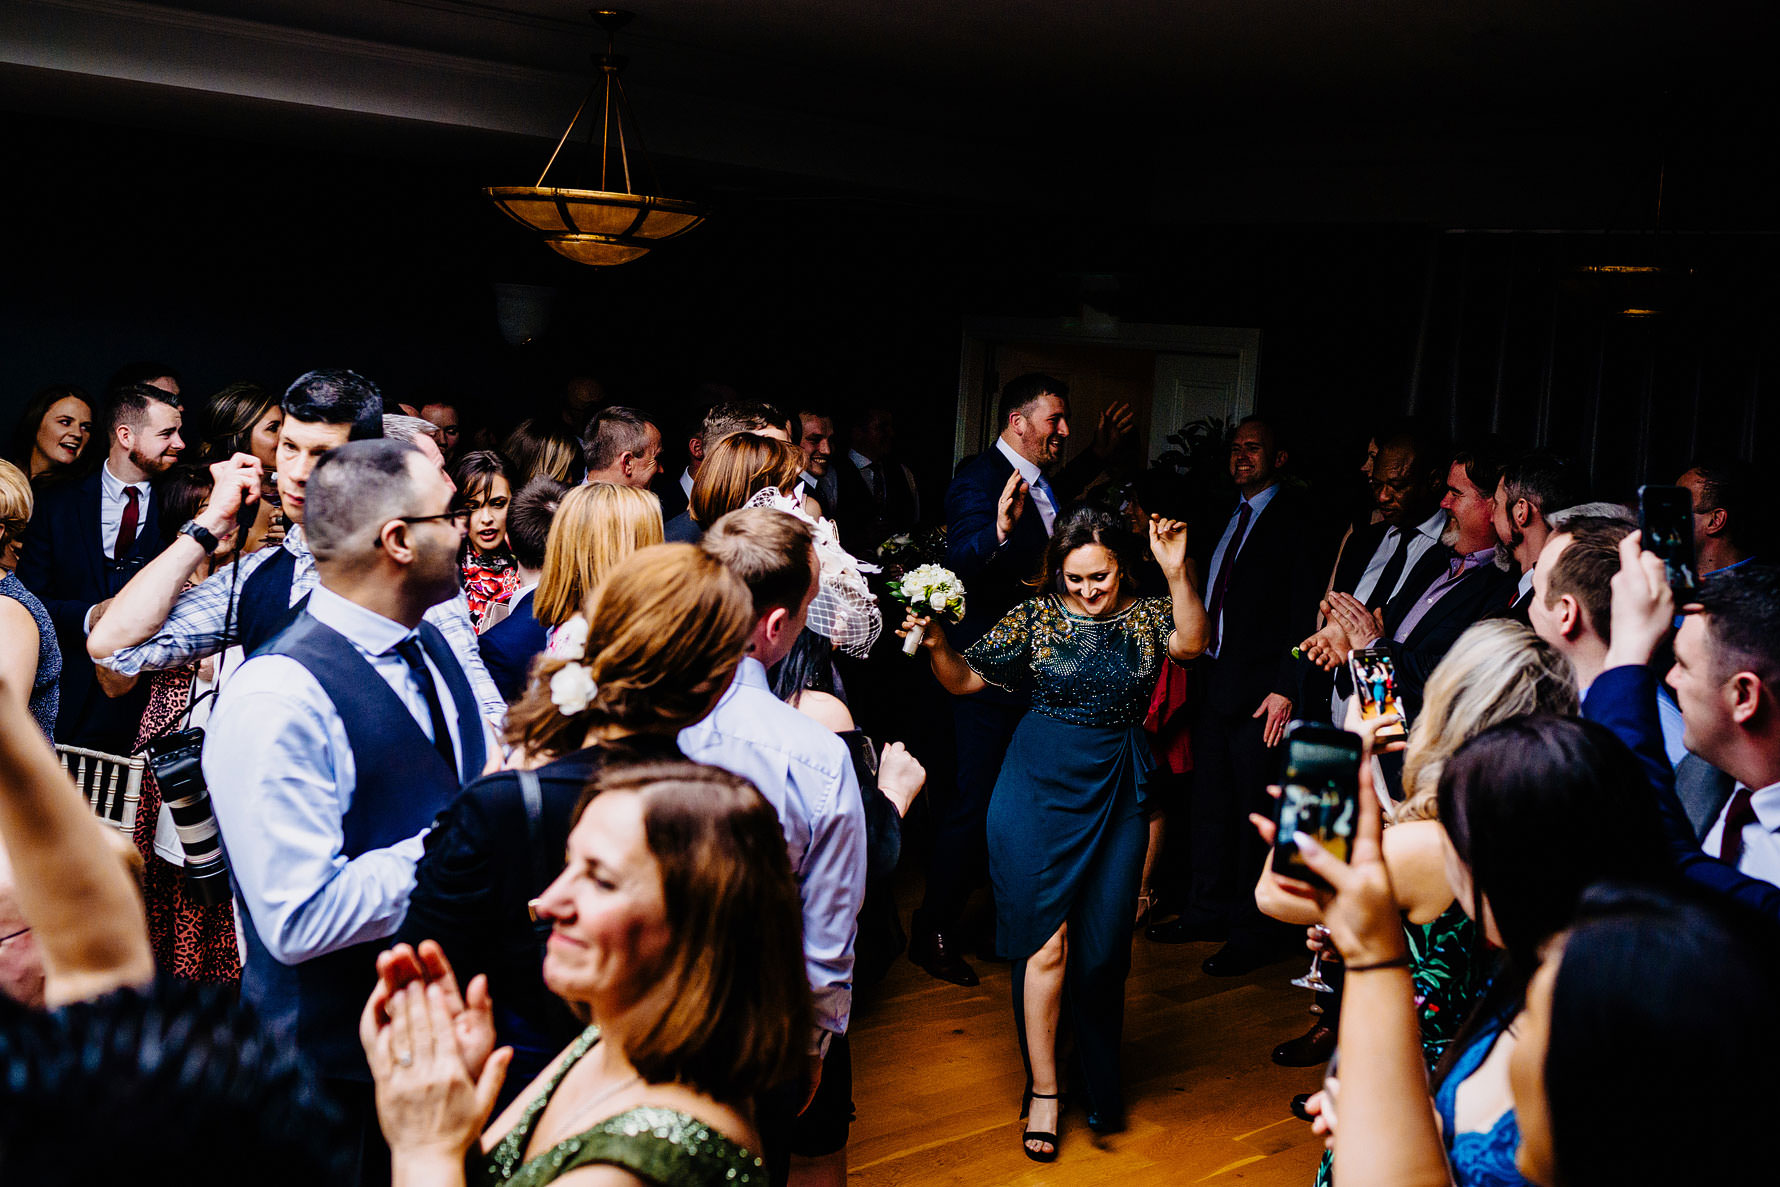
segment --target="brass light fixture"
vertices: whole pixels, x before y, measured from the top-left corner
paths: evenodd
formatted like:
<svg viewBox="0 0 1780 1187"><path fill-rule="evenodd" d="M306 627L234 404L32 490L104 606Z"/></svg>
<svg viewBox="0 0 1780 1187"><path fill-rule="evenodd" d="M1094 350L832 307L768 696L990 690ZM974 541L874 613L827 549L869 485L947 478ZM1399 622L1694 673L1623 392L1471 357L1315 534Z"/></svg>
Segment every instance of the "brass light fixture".
<svg viewBox="0 0 1780 1187"><path fill-rule="evenodd" d="M619 76L627 60L614 53L615 34L633 18L630 12L595 9L591 16L607 33L606 51L594 57L598 71L581 106L568 125L534 187L487 187L484 191L508 216L545 235L545 243L560 254L579 263L597 266L621 265L641 257L658 243L689 232L703 221L706 212L697 203L654 195L656 181ZM588 116L583 156L589 173L595 138L599 141L598 189L582 189L545 186L551 171L584 115Z"/></svg>

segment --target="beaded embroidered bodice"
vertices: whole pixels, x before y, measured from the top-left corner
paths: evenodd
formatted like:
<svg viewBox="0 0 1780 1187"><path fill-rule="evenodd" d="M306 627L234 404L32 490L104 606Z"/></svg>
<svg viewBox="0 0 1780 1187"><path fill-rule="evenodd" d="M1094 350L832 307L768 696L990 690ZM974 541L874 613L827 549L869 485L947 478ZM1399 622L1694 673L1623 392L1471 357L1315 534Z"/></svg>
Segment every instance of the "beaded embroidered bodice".
<svg viewBox="0 0 1780 1187"><path fill-rule="evenodd" d="M1070 612L1056 595L1040 595L1018 605L962 655L983 680L1015 692L1030 693L1033 710L1059 720L1081 725L1134 726L1144 721L1174 626L1171 599L1164 597L1138 598L1122 611L1098 618Z"/></svg>
<svg viewBox="0 0 1780 1187"><path fill-rule="evenodd" d="M587 1164L618 1165L650 1183L699 1187L767 1187L767 1174L762 1160L698 1119L672 1109L641 1105L608 1118L527 1160L523 1155L539 1118L570 1068L599 1040L598 1026L591 1026L577 1038L564 1061L541 1091L526 1107L516 1124L486 1155L480 1183L488 1187L542 1187L568 1171Z"/></svg>

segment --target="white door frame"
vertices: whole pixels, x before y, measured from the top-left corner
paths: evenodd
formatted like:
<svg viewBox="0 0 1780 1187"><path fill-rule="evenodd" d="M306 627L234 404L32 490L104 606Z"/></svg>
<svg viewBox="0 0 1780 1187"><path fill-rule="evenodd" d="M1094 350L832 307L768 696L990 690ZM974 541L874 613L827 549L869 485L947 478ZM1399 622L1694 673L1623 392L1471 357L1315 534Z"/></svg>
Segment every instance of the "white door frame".
<svg viewBox="0 0 1780 1187"><path fill-rule="evenodd" d="M953 466L989 447L1000 431L993 412L1003 378L993 372L994 346L1002 342L1027 342L1045 344L1092 345L1173 353L1230 355L1237 359L1237 403L1252 410L1261 338L1260 329L1129 323L1087 324L1081 319L966 318L963 323Z"/></svg>

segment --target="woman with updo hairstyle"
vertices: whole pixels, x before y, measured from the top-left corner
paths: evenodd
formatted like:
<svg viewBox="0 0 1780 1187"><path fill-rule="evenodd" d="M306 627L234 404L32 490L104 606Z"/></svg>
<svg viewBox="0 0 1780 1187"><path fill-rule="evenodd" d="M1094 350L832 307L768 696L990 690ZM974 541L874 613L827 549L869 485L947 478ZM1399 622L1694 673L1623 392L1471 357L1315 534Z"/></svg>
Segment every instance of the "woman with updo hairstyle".
<svg viewBox="0 0 1780 1187"><path fill-rule="evenodd" d="M82 388L66 385L55 385L39 390L26 405L17 424L8 459L24 471L31 483L58 480L73 475L78 467L83 473L92 467L80 466L81 459L91 457L94 423L93 403Z"/></svg>
<svg viewBox="0 0 1780 1187"><path fill-rule="evenodd" d="M707 529L721 516L745 506L752 495L770 486L788 494L796 489L804 464L802 451L784 441L751 432L739 432L723 439L707 454L695 478L688 509L692 521L701 529ZM815 514L820 512L806 504L805 511Z"/></svg>
<svg viewBox="0 0 1780 1187"><path fill-rule="evenodd" d="M581 1024L539 979L540 941L526 906L558 872L576 805L587 783L605 766L680 758L677 733L710 713L739 664L755 624L751 596L741 579L693 545L662 545L641 550L620 563L587 601L585 619L589 628L583 649L541 658L524 697L509 711L506 736L518 766L469 783L429 832L400 939L437 941L465 977L486 973L497 1000L496 1026L501 1041L515 1047L515 1091L581 1030Z"/></svg>
<svg viewBox="0 0 1780 1187"><path fill-rule="evenodd" d="M509 1049L496 1050L492 1025L502 997L477 976L460 995L457 974L435 944L398 945L379 959L379 981L361 1017L360 1036L376 1085L379 1118L392 1154L393 1181L456 1187L467 1182L533 1187L556 1182L642 1183L670 1187L764 1187L768 1181L750 1101L794 1076L812 1017L801 947L799 892L775 811L749 782L718 768L682 762L608 770L576 808L565 868L533 904L551 933L541 975L552 991L596 1020L490 1125L490 1105L508 1072Z"/></svg>
<svg viewBox="0 0 1780 1187"><path fill-rule="evenodd" d="M551 632L553 649L563 628L579 615L604 575L637 550L664 542L659 499L647 490L606 483L588 483L571 488L559 505L548 534L543 568L533 602L533 612L539 623ZM579 647L582 627L576 626L563 637L569 648Z"/></svg>

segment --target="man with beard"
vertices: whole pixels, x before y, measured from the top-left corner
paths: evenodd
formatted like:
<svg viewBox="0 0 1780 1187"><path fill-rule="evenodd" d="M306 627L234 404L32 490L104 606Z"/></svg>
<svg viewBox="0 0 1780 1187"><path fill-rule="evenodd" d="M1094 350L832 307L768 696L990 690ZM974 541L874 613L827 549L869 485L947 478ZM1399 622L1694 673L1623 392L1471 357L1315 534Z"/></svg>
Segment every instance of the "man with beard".
<svg viewBox="0 0 1780 1187"><path fill-rule="evenodd" d="M383 399L375 383L350 370L316 370L297 378L283 396L275 479L282 510L292 525L281 544L242 556L194 587L187 584L202 562L232 539L239 519L251 517L265 477L259 460L242 453L210 467L215 480L211 498L168 548L119 591L80 648L121 676L179 667L216 654L238 642L249 655L299 612L317 581L317 565L304 528L310 476L326 453L349 442L383 435ZM465 598L460 594L434 604L425 614L443 635L471 683L484 713L498 721L506 705L483 666ZM442 483L450 483L434 457L427 459Z"/></svg>
<svg viewBox="0 0 1780 1187"><path fill-rule="evenodd" d="M44 489L26 536L16 575L49 610L63 657L56 741L111 752L130 750L146 699L146 688L113 700L99 689L92 664L82 659L95 608L118 592L159 550L157 503L151 481L175 465L185 445L181 436L182 414L177 397L160 386L137 382L110 391L106 406L108 455L98 471L83 480Z"/></svg>
<svg viewBox="0 0 1780 1187"><path fill-rule="evenodd" d="M1348 650L1386 646L1391 652L1404 707L1411 721L1419 712L1427 678L1466 627L1510 604L1519 576L1501 567L1495 523L1495 492L1505 466L1493 449L1481 448L1458 452L1448 469L1443 507L1449 519L1441 542L1448 550L1446 570L1422 591L1405 590L1375 613L1349 594L1331 593L1326 600L1331 625L1338 627L1331 649L1344 657Z"/></svg>
<svg viewBox="0 0 1780 1187"><path fill-rule="evenodd" d="M1584 496L1576 479L1574 467L1560 457L1538 450L1519 456L1507 466L1495 489L1492 509L1494 529L1500 541L1498 563L1510 558L1520 574L1513 602L1501 613L1525 624L1529 622L1529 605L1533 596L1534 571L1541 553L1552 535L1551 516L1581 501Z"/></svg>
<svg viewBox="0 0 1780 1187"><path fill-rule="evenodd" d="M218 697L201 760L235 886L245 952L241 994L269 1027L311 1061L360 1142L360 1183L388 1182L389 1160L378 1127L368 1067L357 1034L359 1015L376 980L376 959L406 913L426 829L466 782L480 774L496 742L482 719L469 680L428 612L457 598L464 521L451 511L452 489L438 468L407 443L378 439L345 443L323 454L306 477L304 529L319 580L297 615L239 668Z"/></svg>

